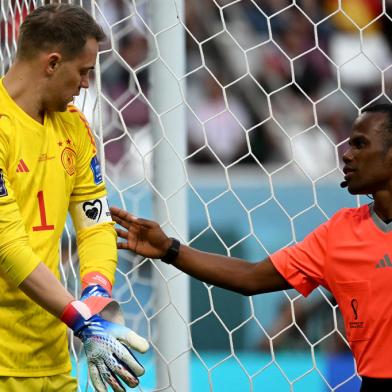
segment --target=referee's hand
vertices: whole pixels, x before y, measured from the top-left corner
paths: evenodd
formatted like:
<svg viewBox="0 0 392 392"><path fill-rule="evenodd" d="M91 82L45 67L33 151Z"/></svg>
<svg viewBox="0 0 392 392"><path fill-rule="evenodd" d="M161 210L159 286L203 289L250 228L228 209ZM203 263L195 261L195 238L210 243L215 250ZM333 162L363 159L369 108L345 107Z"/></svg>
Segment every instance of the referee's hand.
<svg viewBox="0 0 392 392"><path fill-rule="evenodd" d="M118 249L127 249L145 257L158 259L164 256L171 245L172 241L163 231L158 223L150 220L139 218L117 207L111 207L110 209L113 220L123 228L123 229L116 228L117 235L126 241L119 241L117 244Z"/></svg>

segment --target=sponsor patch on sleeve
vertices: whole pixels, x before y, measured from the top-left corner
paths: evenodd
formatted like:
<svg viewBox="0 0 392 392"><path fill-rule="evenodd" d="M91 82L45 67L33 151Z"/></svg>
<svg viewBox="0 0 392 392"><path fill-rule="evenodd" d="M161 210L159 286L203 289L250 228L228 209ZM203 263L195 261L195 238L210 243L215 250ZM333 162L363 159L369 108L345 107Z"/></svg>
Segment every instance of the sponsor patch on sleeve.
<svg viewBox="0 0 392 392"><path fill-rule="evenodd" d="M96 156L94 156L91 161L90 165L93 175L95 184L97 185L102 183L103 181L100 164Z"/></svg>
<svg viewBox="0 0 392 392"><path fill-rule="evenodd" d="M8 195L8 192L6 187L4 178L2 169L0 169L0 197L3 197Z"/></svg>

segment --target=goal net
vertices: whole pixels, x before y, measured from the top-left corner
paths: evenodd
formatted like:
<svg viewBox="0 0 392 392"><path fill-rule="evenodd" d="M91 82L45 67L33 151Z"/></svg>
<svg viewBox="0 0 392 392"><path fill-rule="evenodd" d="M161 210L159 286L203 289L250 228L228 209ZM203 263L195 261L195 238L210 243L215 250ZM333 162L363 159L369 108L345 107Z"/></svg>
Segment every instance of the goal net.
<svg viewBox="0 0 392 392"><path fill-rule="evenodd" d="M342 177L341 160L352 122L362 108L372 103L390 102L392 30L388 2L363 0L288 1L232 0L74 0L92 14L104 28L108 39L101 47L91 88L80 96L76 103L85 113L94 131L109 192L109 204L120 206L139 216L158 220L166 232L197 248L257 261L279 249L297 242L341 207L356 206L367 201L350 195L338 186ZM128 326L149 339L152 349L139 358L147 370L141 380L139 391L313 391L349 391L358 389L359 381L336 303L327 291L318 288L306 299L293 290L250 297L244 297L189 278L171 266L120 251L114 294L121 303ZM0 0L0 73L4 75L15 53L18 28L28 11L42 4L43 0ZM65 284L77 297L80 292L77 255L72 224L67 224L61 244L61 272ZM91 390L81 346L70 338L74 370L81 391Z"/></svg>

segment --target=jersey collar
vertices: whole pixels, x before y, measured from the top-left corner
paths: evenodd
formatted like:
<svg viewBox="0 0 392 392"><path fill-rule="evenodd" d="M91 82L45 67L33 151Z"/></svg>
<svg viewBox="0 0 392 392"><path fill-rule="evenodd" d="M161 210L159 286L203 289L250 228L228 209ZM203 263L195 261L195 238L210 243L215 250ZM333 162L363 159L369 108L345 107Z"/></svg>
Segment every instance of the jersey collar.
<svg viewBox="0 0 392 392"><path fill-rule="evenodd" d="M388 223L389 224L386 223L375 213L374 208L374 203L370 203L369 205L369 209L370 215L374 223L381 231L386 232L391 232L392 230L392 222Z"/></svg>

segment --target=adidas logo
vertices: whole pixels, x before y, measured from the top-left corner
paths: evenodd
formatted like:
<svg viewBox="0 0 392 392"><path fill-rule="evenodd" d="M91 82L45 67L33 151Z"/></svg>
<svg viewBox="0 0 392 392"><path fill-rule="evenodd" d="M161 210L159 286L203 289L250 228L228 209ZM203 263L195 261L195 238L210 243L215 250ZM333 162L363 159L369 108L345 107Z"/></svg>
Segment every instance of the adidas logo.
<svg viewBox="0 0 392 392"><path fill-rule="evenodd" d="M376 268L379 268L392 267L392 263L390 258L389 255L386 254L376 265Z"/></svg>
<svg viewBox="0 0 392 392"><path fill-rule="evenodd" d="M17 173L24 173L29 172L29 170L26 164L23 160L24 159L20 159L19 163L16 170Z"/></svg>

